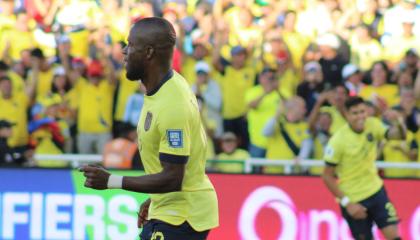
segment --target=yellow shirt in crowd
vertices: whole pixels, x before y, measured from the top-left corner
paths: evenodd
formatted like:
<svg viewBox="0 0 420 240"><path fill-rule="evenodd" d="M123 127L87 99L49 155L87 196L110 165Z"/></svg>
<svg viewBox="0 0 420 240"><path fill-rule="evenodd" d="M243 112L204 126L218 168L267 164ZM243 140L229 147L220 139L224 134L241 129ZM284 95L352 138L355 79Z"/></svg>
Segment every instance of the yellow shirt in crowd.
<svg viewBox="0 0 420 240"><path fill-rule="evenodd" d="M377 96L383 98L385 101L388 107L391 107L399 103L399 97L398 86L389 84L384 84L384 85L377 87L371 86L367 86L363 87L359 95L366 100L375 103L376 99L375 99Z"/></svg>
<svg viewBox="0 0 420 240"><path fill-rule="evenodd" d="M275 114L280 101L280 96L277 91L273 91L264 97L256 109L249 108L247 116L248 122L248 130L250 137L251 143L256 146L262 148L267 148L267 139L262 133L265 125L269 119L273 117ZM246 92L245 100L247 105L264 94L264 90L261 84L253 87Z"/></svg>
<svg viewBox="0 0 420 240"><path fill-rule="evenodd" d="M290 148L280 131L280 121L283 125L284 129L288 134L290 138L294 143L299 148L303 142L303 141L310 138L309 129L307 122L303 121L295 122L289 122L282 118L277 123L275 127L275 131L273 135L268 138L267 152L266 155L269 160L293 160L296 156ZM264 170L265 173L283 173L283 167L265 167Z"/></svg>
<svg viewBox="0 0 420 240"><path fill-rule="evenodd" d="M217 160L223 161L221 163L217 163L213 165L216 170L221 172L228 173L243 173L244 171L244 160L248 159L250 157L249 153L245 150L241 149L236 149L234 152L230 153L223 153L223 152L217 155Z"/></svg>
<svg viewBox="0 0 420 240"><path fill-rule="evenodd" d="M235 69L228 65L225 69L225 73L219 78L220 84L222 91L223 98L222 115L224 119L234 119L242 116L246 113L247 107L245 100L245 94L247 90L251 88L254 84L256 75L255 69L251 67L247 67L240 69Z"/></svg>
<svg viewBox="0 0 420 240"><path fill-rule="evenodd" d="M8 144L12 147L28 145L27 113L29 101L28 97L23 93L19 94L12 94L11 99L5 99L0 97L0 119L4 119L16 125L12 127L13 134L8 140Z"/></svg>
<svg viewBox="0 0 420 240"><path fill-rule="evenodd" d="M385 162L394 162L405 163L412 162L407 154L410 153L412 141L415 140L412 132L408 131L406 140L389 140L384 144L383 151L383 157ZM412 177L416 175L416 170L412 169L405 169L391 168L389 169L385 169L384 172L386 177Z"/></svg>
<svg viewBox="0 0 420 240"><path fill-rule="evenodd" d="M98 86L93 85L93 84L80 78L75 87L77 89L80 102L78 108L78 120L77 118L78 129L80 133L107 133L111 131L112 125L112 112L113 94L116 86L110 84L107 80L101 80Z"/></svg>
<svg viewBox="0 0 420 240"><path fill-rule="evenodd" d="M116 102L116 109L114 117L115 120L122 121L124 116L126 105L129 97L133 94L138 90L140 86L140 82L136 81L131 81L126 78L126 71L127 70L123 69L120 74L120 78L118 92L118 96Z"/></svg>

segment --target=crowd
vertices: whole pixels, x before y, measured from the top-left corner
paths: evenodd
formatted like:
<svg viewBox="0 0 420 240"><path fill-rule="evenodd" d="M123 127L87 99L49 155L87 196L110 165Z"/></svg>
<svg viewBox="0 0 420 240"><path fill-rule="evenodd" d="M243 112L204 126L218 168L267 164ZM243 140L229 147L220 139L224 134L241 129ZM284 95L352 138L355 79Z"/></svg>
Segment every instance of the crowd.
<svg viewBox="0 0 420 240"><path fill-rule="evenodd" d="M190 84L200 104L203 122L209 138L208 159L231 160L230 164L209 163L209 170L231 172L242 171L241 161L236 165L231 162L251 157L273 159L292 159L298 162L302 159L322 159L323 149L331 135L345 123L344 102L348 96L361 96L368 102L370 115L380 119L387 125L388 116L397 113L404 118L410 133L406 141L384 141L379 159L392 162L420 162L419 141L420 73L420 7L415 0L254 0L96 0L2 0L0 5L0 143L2 164L49 167L65 167L67 163L58 161L32 160L34 154L59 154L63 153L104 154L106 165L123 168L141 167L136 147L136 127L143 103L145 90L141 84L128 81L125 76L123 49L127 44L126 39L131 24L144 17L162 16L173 24L177 33L177 43L173 60L173 69L181 73ZM420 176L416 171L394 169L383 172L388 177L411 177ZM283 169L278 167L265 167L254 171L275 174L283 173ZM296 173L319 174L320 169L295 168Z"/></svg>

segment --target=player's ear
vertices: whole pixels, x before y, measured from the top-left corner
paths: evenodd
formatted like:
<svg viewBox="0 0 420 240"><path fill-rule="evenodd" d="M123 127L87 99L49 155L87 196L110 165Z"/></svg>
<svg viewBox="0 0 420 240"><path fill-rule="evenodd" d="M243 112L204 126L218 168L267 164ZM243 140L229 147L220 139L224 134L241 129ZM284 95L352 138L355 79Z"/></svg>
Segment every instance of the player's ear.
<svg viewBox="0 0 420 240"><path fill-rule="evenodd" d="M147 59L151 59L152 58L155 51L155 49L151 46L146 46L146 51L145 49L146 53L146 57Z"/></svg>

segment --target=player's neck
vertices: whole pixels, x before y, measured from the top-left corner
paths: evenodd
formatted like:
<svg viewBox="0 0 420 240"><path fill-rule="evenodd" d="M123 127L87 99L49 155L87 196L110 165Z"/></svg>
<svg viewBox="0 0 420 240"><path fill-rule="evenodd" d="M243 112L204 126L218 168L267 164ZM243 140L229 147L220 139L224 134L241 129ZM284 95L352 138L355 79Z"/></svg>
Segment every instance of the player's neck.
<svg viewBox="0 0 420 240"><path fill-rule="evenodd" d="M360 130L361 129L356 129L349 124L351 130L357 134L360 134L364 132L364 129Z"/></svg>
<svg viewBox="0 0 420 240"><path fill-rule="evenodd" d="M156 69L149 71L149 74L145 77L142 79L142 83L143 83L146 89L146 94L149 95L150 95L159 88L162 83L162 81L167 80L166 77L167 79L168 73L173 69L167 68L169 69Z"/></svg>

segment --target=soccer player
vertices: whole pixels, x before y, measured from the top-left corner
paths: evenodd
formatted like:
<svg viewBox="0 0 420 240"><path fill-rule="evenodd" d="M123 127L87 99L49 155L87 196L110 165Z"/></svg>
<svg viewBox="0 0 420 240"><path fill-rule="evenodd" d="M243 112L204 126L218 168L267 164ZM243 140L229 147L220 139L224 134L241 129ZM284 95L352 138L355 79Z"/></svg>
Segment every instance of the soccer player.
<svg viewBox="0 0 420 240"><path fill-rule="evenodd" d="M141 158L147 175L135 177L112 175L102 168L95 166L86 166L81 169L86 177L85 186L94 189L122 189L135 192L150 193L150 199L141 206L139 216L139 225L144 227L139 239L146 240L197 240L206 239L210 229L218 227L218 206L217 197L213 186L205 173L206 135L200 119L200 115L196 98L185 79L171 68L171 63L176 37L173 26L167 21L162 18L151 17L142 19L133 25L128 36L128 44L124 49L128 80L140 80L146 87L145 100L138 125L139 145Z"/></svg>
<svg viewBox="0 0 420 240"><path fill-rule="evenodd" d="M396 112L390 112L389 116L393 122L388 129L377 119L367 117L367 108L363 99L359 97L351 97L345 102L347 124L338 130L332 137L327 145L324 157L326 164L322 177L328 189L337 199L340 205L343 216L347 221L354 238L358 240L366 240L373 239L372 230L373 221L379 227L386 239L395 240L400 239L397 225L399 221L396 211L393 205L389 200L382 181L378 175L375 160L377 156L377 147L379 142L384 139L404 139L406 134L405 127Z"/></svg>

